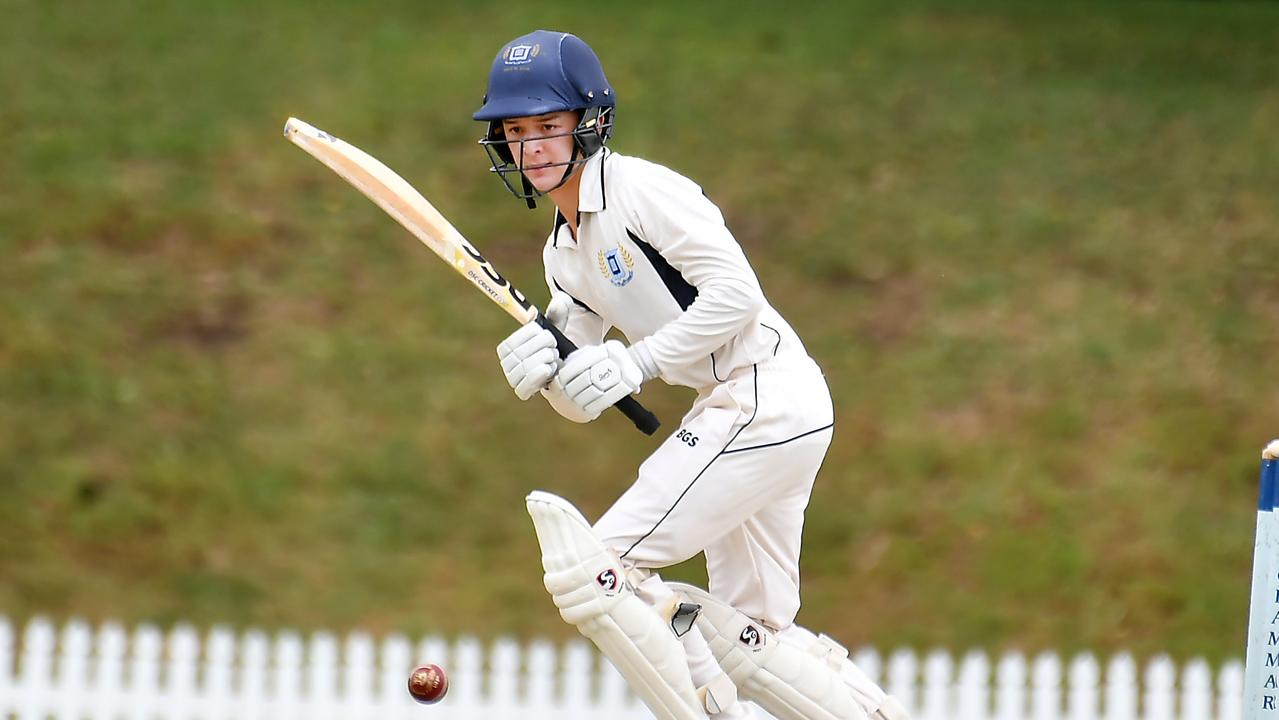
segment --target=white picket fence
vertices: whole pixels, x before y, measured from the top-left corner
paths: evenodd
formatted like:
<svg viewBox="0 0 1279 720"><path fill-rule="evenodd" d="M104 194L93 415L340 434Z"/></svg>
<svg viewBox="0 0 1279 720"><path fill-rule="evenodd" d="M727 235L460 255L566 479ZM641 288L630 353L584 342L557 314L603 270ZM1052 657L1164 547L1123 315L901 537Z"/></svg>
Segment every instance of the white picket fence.
<svg viewBox="0 0 1279 720"><path fill-rule="evenodd" d="M377 640L366 634L268 634L215 629L203 634L189 626L177 626L166 634L148 625L129 630L110 622L95 629L76 620L59 627L45 620L30 621L19 635L0 617L0 720L407 720L411 718L555 720L637 720L651 717L629 692L619 676L587 644L499 641L487 646L472 639L425 638L416 643L397 635ZM1239 720L1244 674L1240 662L1229 662L1214 673L1204 661L1192 661L1179 668L1166 658L1156 658L1141 666L1122 653L1103 662L1085 653L1066 662L1049 652L1030 658L1014 653L994 659L975 651L956 659L940 650L923 656L903 650L885 656L867 648L853 654L856 662L908 706L916 720ZM451 689L444 701L432 707L417 706L406 694L407 675L414 665L432 661L448 669Z"/></svg>

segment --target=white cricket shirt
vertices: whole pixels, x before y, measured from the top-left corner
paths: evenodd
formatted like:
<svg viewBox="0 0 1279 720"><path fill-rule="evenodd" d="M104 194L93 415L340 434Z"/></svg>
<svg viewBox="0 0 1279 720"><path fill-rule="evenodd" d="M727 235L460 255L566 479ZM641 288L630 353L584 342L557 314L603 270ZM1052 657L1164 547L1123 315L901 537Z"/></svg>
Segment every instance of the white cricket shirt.
<svg viewBox="0 0 1279 720"><path fill-rule="evenodd" d="M616 326L632 345L642 344L651 356L664 382L705 390L728 379L734 371L767 361L791 365L812 363L794 330L767 302L753 270L718 209L693 181L661 165L603 149L583 164L576 239L559 213L542 254L549 288L569 294L575 301L564 333L578 345L601 343L609 329Z"/></svg>

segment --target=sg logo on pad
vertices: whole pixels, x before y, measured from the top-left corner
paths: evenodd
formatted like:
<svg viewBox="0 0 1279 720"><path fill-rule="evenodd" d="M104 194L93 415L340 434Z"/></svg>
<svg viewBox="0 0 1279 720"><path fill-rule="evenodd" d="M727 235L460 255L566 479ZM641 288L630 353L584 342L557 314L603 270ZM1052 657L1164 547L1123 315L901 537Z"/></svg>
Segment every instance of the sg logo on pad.
<svg viewBox="0 0 1279 720"><path fill-rule="evenodd" d="M763 648L765 642L765 638L759 630L752 625L747 625L742 631L739 636L739 640L753 651L758 651Z"/></svg>
<svg viewBox="0 0 1279 720"><path fill-rule="evenodd" d="M616 595L620 588L620 584L618 576L614 570L610 568L603 571L597 576L596 581L608 596Z"/></svg>

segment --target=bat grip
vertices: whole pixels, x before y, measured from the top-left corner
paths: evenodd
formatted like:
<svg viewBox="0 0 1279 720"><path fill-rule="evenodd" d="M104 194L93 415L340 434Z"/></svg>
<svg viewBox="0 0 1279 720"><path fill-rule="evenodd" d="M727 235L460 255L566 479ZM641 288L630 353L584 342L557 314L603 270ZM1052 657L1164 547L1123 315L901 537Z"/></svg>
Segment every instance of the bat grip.
<svg viewBox="0 0 1279 720"><path fill-rule="evenodd" d="M629 418L638 429L647 435L653 435L660 426L660 421L655 415L636 400L633 396L627 395L612 406ZM576 345L570 340L540 312L536 319L540 326L550 331L556 340L558 352L562 358L566 358L569 354L578 349Z"/></svg>

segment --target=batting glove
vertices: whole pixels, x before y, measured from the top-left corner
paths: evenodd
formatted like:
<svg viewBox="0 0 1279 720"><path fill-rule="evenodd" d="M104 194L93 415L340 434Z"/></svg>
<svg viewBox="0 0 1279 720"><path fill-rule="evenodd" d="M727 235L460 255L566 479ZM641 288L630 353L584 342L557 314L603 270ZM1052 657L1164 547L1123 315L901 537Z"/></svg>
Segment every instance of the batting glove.
<svg viewBox="0 0 1279 720"><path fill-rule="evenodd" d="M618 340L609 340L602 344L583 347L569 355L552 381L556 389L561 390L590 420L596 418L606 409L628 395L638 392L645 379L645 373L626 347Z"/></svg>
<svg viewBox="0 0 1279 720"><path fill-rule="evenodd" d="M558 369L559 357L555 339L551 332L531 321L514 332L497 346L497 351L507 382L521 400L527 400L548 384Z"/></svg>

